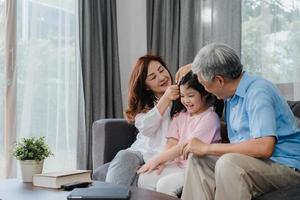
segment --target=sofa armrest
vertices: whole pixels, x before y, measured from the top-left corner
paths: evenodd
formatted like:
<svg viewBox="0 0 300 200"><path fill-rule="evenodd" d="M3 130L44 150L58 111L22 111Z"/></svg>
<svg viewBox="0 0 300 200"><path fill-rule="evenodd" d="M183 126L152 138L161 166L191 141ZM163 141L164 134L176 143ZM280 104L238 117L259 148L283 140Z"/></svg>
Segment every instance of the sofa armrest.
<svg viewBox="0 0 300 200"><path fill-rule="evenodd" d="M92 130L93 138L92 144L93 169L94 169L105 163L109 162L113 159L117 152L123 149L127 148L135 141L137 130L134 126L130 124L124 119L102 119L94 122Z"/></svg>

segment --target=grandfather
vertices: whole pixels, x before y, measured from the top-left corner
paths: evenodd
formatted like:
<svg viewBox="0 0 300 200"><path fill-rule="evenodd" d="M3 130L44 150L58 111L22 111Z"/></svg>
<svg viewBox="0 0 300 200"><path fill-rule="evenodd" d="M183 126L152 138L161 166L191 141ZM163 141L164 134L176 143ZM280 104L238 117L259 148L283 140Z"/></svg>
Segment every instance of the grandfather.
<svg viewBox="0 0 300 200"><path fill-rule="evenodd" d="M224 115L230 144L206 144L199 140L193 138L184 148L184 155L193 154L189 159L182 199L187 200L199 199L204 200L247 200L267 192L290 185L300 183L300 133L293 115L286 101L273 84L266 80L249 74L243 71L243 67L238 56L232 48L224 44L212 43L202 48L197 55L192 65L193 72L197 74L199 82L203 84L206 90L225 100L225 110Z"/></svg>

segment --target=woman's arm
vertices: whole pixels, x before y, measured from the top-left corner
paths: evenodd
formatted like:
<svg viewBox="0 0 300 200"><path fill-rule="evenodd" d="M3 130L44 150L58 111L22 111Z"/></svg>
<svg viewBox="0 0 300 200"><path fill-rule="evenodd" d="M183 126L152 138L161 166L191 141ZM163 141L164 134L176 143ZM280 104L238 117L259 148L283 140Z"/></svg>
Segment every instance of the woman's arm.
<svg viewBox="0 0 300 200"><path fill-rule="evenodd" d="M149 136L155 133L161 125L161 123L162 117L173 100L177 99L179 96L179 89L177 85L170 85L164 94L159 100L155 107L150 110L146 113L139 113L135 118L135 126L143 135L148 136Z"/></svg>
<svg viewBox="0 0 300 200"><path fill-rule="evenodd" d="M159 112L156 106L146 113L139 113L135 118L135 126L138 130L141 133L146 136L150 136L156 133L156 132L161 125L162 117Z"/></svg>

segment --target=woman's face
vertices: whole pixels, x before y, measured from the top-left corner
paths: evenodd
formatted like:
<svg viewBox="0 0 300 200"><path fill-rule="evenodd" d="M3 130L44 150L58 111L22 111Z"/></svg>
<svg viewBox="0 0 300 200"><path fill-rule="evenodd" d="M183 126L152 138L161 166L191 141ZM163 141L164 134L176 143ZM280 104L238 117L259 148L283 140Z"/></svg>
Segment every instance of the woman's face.
<svg viewBox="0 0 300 200"><path fill-rule="evenodd" d="M160 97L162 96L168 87L172 84L171 81L171 77L168 71L167 70L160 62L156 61L152 61L149 63L148 70L148 71L145 83L148 90L151 90L154 94L155 96Z"/></svg>
<svg viewBox="0 0 300 200"><path fill-rule="evenodd" d="M187 87L187 85L180 85L180 94L181 102L185 107L186 108L188 113L192 116L201 112L206 109L205 107L205 103L202 98L201 94L196 90L190 87Z"/></svg>

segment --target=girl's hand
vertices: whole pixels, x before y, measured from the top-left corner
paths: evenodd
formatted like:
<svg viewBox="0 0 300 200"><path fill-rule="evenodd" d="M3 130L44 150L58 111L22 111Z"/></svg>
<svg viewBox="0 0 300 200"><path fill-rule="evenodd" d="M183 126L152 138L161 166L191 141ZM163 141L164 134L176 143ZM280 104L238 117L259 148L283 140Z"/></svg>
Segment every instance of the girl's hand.
<svg viewBox="0 0 300 200"><path fill-rule="evenodd" d="M150 166L150 165L151 164L147 163L145 164L138 169L137 174L141 174L147 172L149 170Z"/></svg>
<svg viewBox="0 0 300 200"><path fill-rule="evenodd" d="M164 162L163 164L159 164L157 167L157 175L160 175L163 170L164 170L165 166Z"/></svg>
<svg viewBox="0 0 300 200"><path fill-rule="evenodd" d="M191 70L192 66L191 62L190 64L185 65L181 67L180 67L175 76L175 80L177 84L182 78L184 76Z"/></svg>
<svg viewBox="0 0 300 200"><path fill-rule="evenodd" d="M159 165L159 163L154 159L147 162L147 163L142 166L141 166L137 172L137 174L146 173L146 172L149 173L156 169Z"/></svg>
<svg viewBox="0 0 300 200"><path fill-rule="evenodd" d="M172 101L175 100L179 98L179 86L177 85L172 85L168 87L163 96L164 99L165 97L168 101Z"/></svg>
<svg viewBox="0 0 300 200"><path fill-rule="evenodd" d="M207 144L196 138L192 138L185 146L183 149L183 153L184 159L187 159L189 153L193 153L199 156L203 156L207 154L208 144Z"/></svg>

